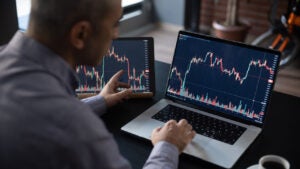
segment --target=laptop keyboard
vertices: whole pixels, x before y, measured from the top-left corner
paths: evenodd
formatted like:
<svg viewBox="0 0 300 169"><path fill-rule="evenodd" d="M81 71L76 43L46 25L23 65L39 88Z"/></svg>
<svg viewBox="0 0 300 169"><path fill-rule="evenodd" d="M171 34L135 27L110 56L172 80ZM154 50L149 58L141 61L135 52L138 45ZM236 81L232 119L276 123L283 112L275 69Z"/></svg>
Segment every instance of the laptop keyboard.
<svg viewBox="0 0 300 169"><path fill-rule="evenodd" d="M234 144L238 138L242 135L246 128L230 123L211 117L207 116L188 110L176 106L170 105L168 105L163 109L152 117L154 119L164 122L166 122L172 119L178 121L183 118L187 120L192 126L195 131L199 134L230 144Z"/></svg>

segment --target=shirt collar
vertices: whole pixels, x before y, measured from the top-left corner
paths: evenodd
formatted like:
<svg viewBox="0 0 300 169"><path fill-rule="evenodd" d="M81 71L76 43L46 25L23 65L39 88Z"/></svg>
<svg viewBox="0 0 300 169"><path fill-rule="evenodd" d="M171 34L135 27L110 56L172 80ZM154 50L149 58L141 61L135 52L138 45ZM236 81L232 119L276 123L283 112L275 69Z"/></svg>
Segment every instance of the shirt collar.
<svg viewBox="0 0 300 169"><path fill-rule="evenodd" d="M19 56L23 56L35 62L44 68L48 70L48 72L54 75L74 93L74 91L78 86L79 79L77 74L76 73L68 63L60 56L55 53L50 49L37 41L27 36L22 32L18 31L14 36L12 40L9 43L7 47L11 48L22 54Z"/></svg>

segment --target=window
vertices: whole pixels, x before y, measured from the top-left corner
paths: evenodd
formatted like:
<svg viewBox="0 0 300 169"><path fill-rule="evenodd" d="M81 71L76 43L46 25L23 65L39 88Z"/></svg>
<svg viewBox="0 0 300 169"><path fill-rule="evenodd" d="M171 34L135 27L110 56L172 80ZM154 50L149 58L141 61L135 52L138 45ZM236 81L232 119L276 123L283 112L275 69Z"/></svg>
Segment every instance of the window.
<svg viewBox="0 0 300 169"><path fill-rule="evenodd" d="M122 7L126 7L136 4L143 2L143 0L122 0Z"/></svg>
<svg viewBox="0 0 300 169"><path fill-rule="evenodd" d="M123 18L121 19L120 26L120 35L123 36L137 36L141 33L144 32L153 27L152 20L153 22L153 13L152 8L153 4L153 0L122 0L123 14Z"/></svg>
<svg viewBox="0 0 300 169"><path fill-rule="evenodd" d="M29 18L30 9L31 5L31 0L16 0L17 15L18 19L19 29L24 30L26 30L28 26Z"/></svg>
<svg viewBox="0 0 300 169"><path fill-rule="evenodd" d="M129 18L137 16L141 14L142 14L142 10L143 0L124 0L122 1L123 13L123 17L121 21L124 20L128 19Z"/></svg>
<svg viewBox="0 0 300 169"><path fill-rule="evenodd" d="M123 13L123 17L121 20L120 29L121 35L130 32L134 31L138 28L140 28L150 23L152 17L151 14L151 8L152 4L151 0L122 0ZM29 16L31 4L31 0L16 0L17 13L19 26L19 29L24 31L26 30L28 26Z"/></svg>

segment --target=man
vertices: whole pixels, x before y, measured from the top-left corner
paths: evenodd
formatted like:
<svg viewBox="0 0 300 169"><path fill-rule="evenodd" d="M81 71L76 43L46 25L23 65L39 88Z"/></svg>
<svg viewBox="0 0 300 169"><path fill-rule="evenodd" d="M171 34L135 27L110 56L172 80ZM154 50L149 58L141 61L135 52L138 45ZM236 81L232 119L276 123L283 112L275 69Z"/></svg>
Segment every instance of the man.
<svg viewBox="0 0 300 169"><path fill-rule="evenodd" d="M78 84L75 67L82 64L93 66L99 64L108 49L113 38L118 36L118 22L122 14L121 0L32 0L32 6L29 25L27 33L17 32L8 45L1 47L0 52L0 91L1 95L0 110L0 169L28 168L32 169L63 168L82 169L103 168L126 169L131 167L128 161L120 155L118 148L112 136L107 130L100 116L104 113L106 108L112 106L125 99L131 93L130 89L115 93L118 87L128 87L127 85L118 81L123 71L120 71L113 76L99 95L79 101L76 97L74 91ZM178 163L178 156L195 135L190 124L185 120L177 122L172 120L162 127L154 130L152 136L153 149L143 168L176 168Z"/></svg>

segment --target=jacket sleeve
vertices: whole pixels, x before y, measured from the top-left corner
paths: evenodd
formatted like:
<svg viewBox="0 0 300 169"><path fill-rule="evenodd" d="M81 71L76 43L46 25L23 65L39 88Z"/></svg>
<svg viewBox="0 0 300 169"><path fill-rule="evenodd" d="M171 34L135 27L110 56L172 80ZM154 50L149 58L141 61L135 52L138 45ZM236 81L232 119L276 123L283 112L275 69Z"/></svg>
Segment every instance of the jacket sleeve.
<svg viewBox="0 0 300 169"><path fill-rule="evenodd" d="M158 142L154 147L152 151L143 168L144 169L176 169L178 166L178 159L179 153L178 148L174 145L164 141L160 141L162 142Z"/></svg>
<svg viewBox="0 0 300 169"><path fill-rule="evenodd" d="M93 111L98 115L100 116L104 114L105 114L106 110L106 104L105 100L102 96L98 95L90 97L89 97L81 100L81 101L90 106Z"/></svg>

